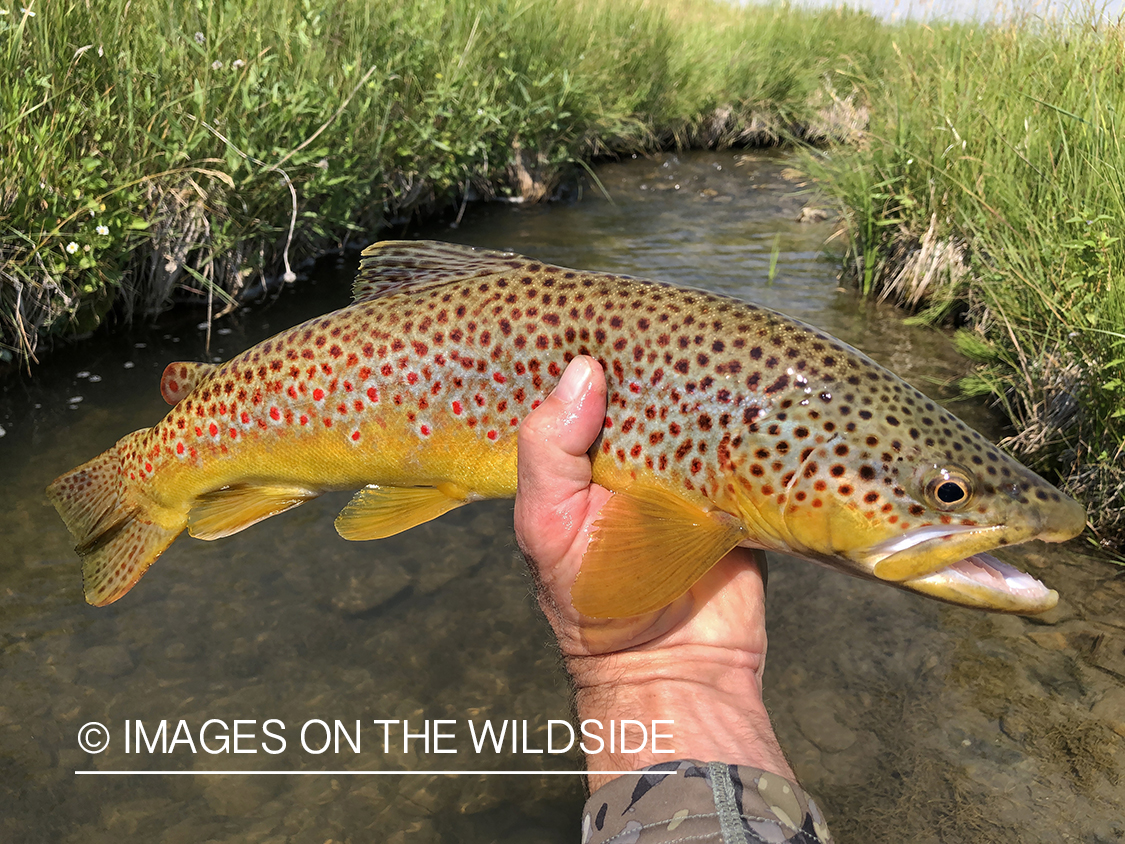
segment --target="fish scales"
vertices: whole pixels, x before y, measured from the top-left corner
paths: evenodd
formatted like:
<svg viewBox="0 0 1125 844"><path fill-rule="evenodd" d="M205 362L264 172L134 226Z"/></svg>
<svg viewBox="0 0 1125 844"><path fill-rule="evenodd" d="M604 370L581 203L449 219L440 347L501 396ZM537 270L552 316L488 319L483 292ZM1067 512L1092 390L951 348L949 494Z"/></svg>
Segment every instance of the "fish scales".
<svg viewBox="0 0 1125 844"><path fill-rule="evenodd" d="M623 494L634 490L670 524L704 520L720 545L740 544L783 551L909 588L908 582L984 550L1032 538L1066 539L1082 521L1075 504L929 399L859 352L816 328L754 304L659 282L556 267L527 258L442 244L388 243L368 249L354 304L281 333L220 365L171 364L162 379L161 391L175 406L159 424L121 440L114 460L61 477L49 490L61 512L77 507L79 551L87 555L86 583L96 604L117 600L184 526L204 539L227 535L328 490L377 485L382 492L360 493L341 517L341 534L353 539L390 535L469 501L515 495L516 434L522 419L547 396L572 358L587 354L602 364L609 393L604 427L592 453L594 480ZM578 579L626 592L634 588L619 572L601 572L595 559ZM126 500L160 532L146 544L133 523L110 515ZM110 504L92 505L81 494L95 479L116 487ZM951 496L966 477L971 500L948 502L934 498L935 481ZM106 528L123 532L123 549L103 554ZM590 608L610 615L646 604L624 600ZM939 542L901 539L944 529Z"/></svg>

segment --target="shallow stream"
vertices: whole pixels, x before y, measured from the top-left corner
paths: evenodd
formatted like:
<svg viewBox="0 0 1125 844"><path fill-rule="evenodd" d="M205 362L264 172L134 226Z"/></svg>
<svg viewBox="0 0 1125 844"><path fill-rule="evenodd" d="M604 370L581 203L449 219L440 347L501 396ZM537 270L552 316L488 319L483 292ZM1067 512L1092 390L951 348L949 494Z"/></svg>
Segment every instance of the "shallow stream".
<svg viewBox="0 0 1125 844"><path fill-rule="evenodd" d="M216 323L208 352L198 312L123 335L96 338L52 356L29 377L0 382L0 840L35 842L576 842L583 794L579 776L351 774L356 771L579 771L578 755L523 752L546 747L548 722L570 719L569 693L512 537L510 502L477 504L380 543L347 543L332 526L348 495L331 495L216 543L180 538L127 598L102 610L85 605L71 539L42 493L51 479L164 415L159 375L171 360L224 359L284 328L347 303L353 258ZM995 616L949 606L781 557L770 560L768 701L780 737L804 786L820 800L839 842L1113 842L1125 840L1125 575L1076 543L1013 549L1003 556L1061 592L1060 607L1037 619ZM563 265L651 277L731 293L815 323L865 351L993 437L1004 432L983 406L951 403L946 385L968 366L939 332L906 326L896 310L861 301L836 281L839 260L822 250L835 222L798 222L807 189L784 156L697 153L622 161L597 170L612 202L591 190L579 201L526 208L497 203L469 207L460 225L407 233L517 251ZM521 730L517 748L474 750L471 729L514 719ZM109 747L96 755L79 748L80 731L91 721L109 728ZM430 753L418 738L403 752L402 725L376 726L375 719L406 720L415 735L430 721ZM308 775L189 775L216 770L312 772ZM163 720L172 748L161 754L157 730ZM320 752L337 720L346 732Z"/></svg>

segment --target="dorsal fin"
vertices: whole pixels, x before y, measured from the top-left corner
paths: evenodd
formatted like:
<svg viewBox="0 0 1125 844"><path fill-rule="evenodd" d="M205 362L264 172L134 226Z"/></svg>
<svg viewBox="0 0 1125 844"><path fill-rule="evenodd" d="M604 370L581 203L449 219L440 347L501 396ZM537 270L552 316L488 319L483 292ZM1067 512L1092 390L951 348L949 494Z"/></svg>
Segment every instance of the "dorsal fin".
<svg viewBox="0 0 1125 844"><path fill-rule="evenodd" d="M457 244L432 241L382 241L367 247L363 252L359 271L353 285L353 301L358 303L397 293L415 293L454 282L515 271L532 264L544 265L514 253L482 250Z"/></svg>
<svg viewBox="0 0 1125 844"><path fill-rule="evenodd" d="M216 365L207 363L181 361L171 363L166 367L162 375L160 385L161 394L167 403L174 406L194 390L198 383L216 369Z"/></svg>

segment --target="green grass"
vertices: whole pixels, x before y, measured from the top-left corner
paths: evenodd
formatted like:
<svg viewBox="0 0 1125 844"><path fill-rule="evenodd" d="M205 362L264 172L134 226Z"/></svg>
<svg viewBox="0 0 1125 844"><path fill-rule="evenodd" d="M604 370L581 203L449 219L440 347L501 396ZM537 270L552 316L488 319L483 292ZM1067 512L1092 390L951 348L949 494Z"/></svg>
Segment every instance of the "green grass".
<svg viewBox="0 0 1125 844"><path fill-rule="evenodd" d="M890 32L895 56L883 75L858 80L871 102L873 120L862 143L815 158L811 166L846 207L852 245L849 263L863 289L920 310L919 319L957 323L960 349L981 363L976 374L962 382L966 392L991 395L1012 418L1017 432L1008 446L1036 467L1058 475L1090 506L1092 526L1104 545L1119 545L1125 537L1125 244L1125 126L1125 26L1098 24L1090 17L1051 24L1028 19L993 27L904 25Z"/></svg>
<svg viewBox="0 0 1125 844"><path fill-rule="evenodd" d="M830 102L824 86L861 72L877 73L884 49L871 36L880 26L868 16L845 11L810 14L779 8L738 9L719 2L616 0L235 0L180 3L167 0L52 0L0 18L0 356L29 358L44 339L91 330L111 310L126 317L157 312L176 297L208 298L216 309L226 306L255 275L286 271L297 258L352 240L369 239L390 219L432 210L473 188L480 194L523 192L533 199L550 192L563 166L609 151L634 151L674 142L724 143L755 115L768 131L812 122L819 107Z"/></svg>

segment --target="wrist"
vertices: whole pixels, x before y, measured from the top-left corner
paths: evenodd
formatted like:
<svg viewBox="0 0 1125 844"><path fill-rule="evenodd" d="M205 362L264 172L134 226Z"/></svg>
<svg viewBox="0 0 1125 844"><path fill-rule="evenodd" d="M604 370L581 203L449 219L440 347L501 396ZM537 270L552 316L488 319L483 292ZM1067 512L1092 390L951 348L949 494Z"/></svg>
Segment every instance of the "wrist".
<svg viewBox="0 0 1125 844"><path fill-rule="evenodd" d="M753 766L792 779L793 774L778 744L761 697L761 655L699 644L648 650L640 649L600 656L569 657L566 665L575 683L578 720L605 734L603 743L587 742L587 765L591 792L623 772L670 760L689 758ZM646 742L640 726L624 725L626 753L621 751L622 721L640 722L649 733ZM611 743L608 736L611 722L615 725L617 741Z"/></svg>

